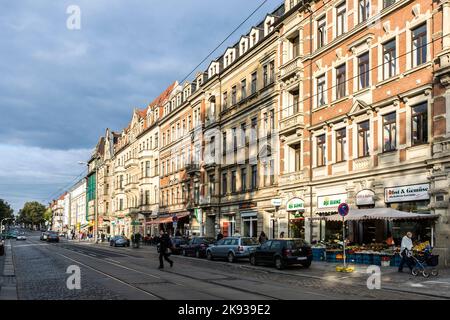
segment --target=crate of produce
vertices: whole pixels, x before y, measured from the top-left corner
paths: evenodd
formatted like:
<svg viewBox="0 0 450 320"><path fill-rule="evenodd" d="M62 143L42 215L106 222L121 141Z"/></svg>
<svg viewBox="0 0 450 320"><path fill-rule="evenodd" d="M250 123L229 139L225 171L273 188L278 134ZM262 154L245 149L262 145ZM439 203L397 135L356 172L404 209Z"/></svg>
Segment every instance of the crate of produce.
<svg viewBox="0 0 450 320"><path fill-rule="evenodd" d="M371 254L363 254L363 262L361 263L366 264L372 264L373 262L373 255Z"/></svg>
<svg viewBox="0 0 450 320"><path fill-rule="evenodd" d="M381 255L375 254L373 256L372 264L377 265L381 265Z"/></svg>

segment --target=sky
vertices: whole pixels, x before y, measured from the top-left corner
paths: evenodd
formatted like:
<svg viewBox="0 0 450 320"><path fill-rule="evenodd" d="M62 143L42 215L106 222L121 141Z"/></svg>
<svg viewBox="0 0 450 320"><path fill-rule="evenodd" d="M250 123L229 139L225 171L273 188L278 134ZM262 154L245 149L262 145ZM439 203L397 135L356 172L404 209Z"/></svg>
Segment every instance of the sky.
<svg viewBox="0 0 450 320"><path fill-rule="evenodd" d="M83 0L29 0L11 1L1 0L0 33L0 198L6 200L17 213L26 201L38 201L45 204L57 197L86 174L86 167L77 162L87 161L100 136L109 128L118 132L128 125L134 108L144 108L169 85L176 80L180 81L264 1L262 0ZM233 44L280 4L283 0L269 0L217 51L198 70L204 70L209 62L224 52L226 47ZM66 11L72 4L80 8L80 29L67 29L67 21L72 15ZM195 73L188 78L193 79Z"/></svg>

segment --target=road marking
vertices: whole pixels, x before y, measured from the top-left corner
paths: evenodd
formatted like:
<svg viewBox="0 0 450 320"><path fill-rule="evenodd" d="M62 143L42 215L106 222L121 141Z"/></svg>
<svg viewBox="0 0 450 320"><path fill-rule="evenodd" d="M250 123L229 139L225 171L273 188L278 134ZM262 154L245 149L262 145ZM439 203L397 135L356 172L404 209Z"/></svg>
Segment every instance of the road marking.
<svg viewBox="0 0 450 320"><path fill-rule="evenodd" d="M114 260L110 258L106 258L103 260L106 260L111 261L116 263L121 264L121 262Z"/></svg>

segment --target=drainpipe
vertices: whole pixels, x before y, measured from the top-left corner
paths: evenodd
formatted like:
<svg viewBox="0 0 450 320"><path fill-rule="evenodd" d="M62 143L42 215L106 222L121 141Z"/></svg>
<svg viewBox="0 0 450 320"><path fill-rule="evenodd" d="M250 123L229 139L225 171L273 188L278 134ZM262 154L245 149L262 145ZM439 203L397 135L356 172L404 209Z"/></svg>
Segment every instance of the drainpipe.
<svg viewBox="0 0 450 320"><path fill-rule="evenodd" d="M313 87L312 70L312 63L313 41L313 30L312 25L313 21L312 16L312 11L308 5L307 10L310 14L309 22L310 30L310 49L309 47L310 55L310 63L309 68L310 86L309 91L310 98L309 123L310 127L312 123L312 116L313 92L312 85ZM310 153L309 179L310 187L310 243L312 243L313 237L313 219L312 221L313 213L313 203L312 196L313 192L312 183L312 176L313 172L312 167L313 162L312 161L312 156L313 152L312 147L312 136L310 131L309 137Z"/></svg>

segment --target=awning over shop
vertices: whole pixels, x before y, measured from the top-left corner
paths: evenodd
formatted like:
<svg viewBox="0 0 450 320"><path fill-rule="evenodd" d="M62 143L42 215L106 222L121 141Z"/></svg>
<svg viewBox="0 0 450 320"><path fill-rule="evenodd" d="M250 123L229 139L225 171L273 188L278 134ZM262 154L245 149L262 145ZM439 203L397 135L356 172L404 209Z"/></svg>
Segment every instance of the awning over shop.
<svg viewBox="0 0 450 320"><path fill-rule="evenodd" d="M428 219L435 219L440 216L436 214L423 214L407 212L396 210L392 208L371 208L369 209L350 209L349 214L345 217L345 221L358 220L371 220L375 219L388 220L405 220ZM327 221L342 221L342 217L338 214L333 214L333 215L318 217L314 217L313 219L317 220L321 219Z"/></svg>
<svg viewBox="0 0 450 320"><path fill-rule="evenodd" d="M173 216L171 214L170 216L162 217L160 217L146 223L147 225L165 223L172 223ZM187 213L181 213L177 214L177 218L179 219L185 217L189 215L189 213L185 212Z"/></svg>

